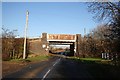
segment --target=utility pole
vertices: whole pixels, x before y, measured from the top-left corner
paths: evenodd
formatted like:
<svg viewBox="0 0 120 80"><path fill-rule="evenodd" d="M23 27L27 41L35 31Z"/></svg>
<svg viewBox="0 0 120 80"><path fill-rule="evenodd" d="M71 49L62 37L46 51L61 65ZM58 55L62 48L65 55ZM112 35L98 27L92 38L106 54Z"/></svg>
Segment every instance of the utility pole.
<svg viewBox="0 0 120 80"><path fill-rule="evenodd" d="M23 59L27 58L26 57L26 40L27 34L28 22L28 17L29 13L27 9L26 16L26 22L24 35L24 48L23 55Z"/></svg>
<svg viewBox="0 0 120 80"><path fill-rule="evenodd" d="M84 40L83 38L84 42L83 40L84 44L84 51L83 58L85 58L86 48L86 28L84 28Z"/></svg>
<svg viewBox="0 0 120 80"><path fill-rule="evenodd" d="M84 37L86 34L86 28L84 28Z"/></svg>

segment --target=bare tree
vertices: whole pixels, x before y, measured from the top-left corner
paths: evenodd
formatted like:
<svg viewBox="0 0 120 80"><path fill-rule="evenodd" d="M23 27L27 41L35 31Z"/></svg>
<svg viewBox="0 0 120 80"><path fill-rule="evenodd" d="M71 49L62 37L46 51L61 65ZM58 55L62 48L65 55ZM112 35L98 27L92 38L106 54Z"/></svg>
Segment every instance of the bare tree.
<svg viewBox="0 0 120 80"><path fill-rule="evenodd" d="M15 44L14 45L15 37L16 37L15 33L17 30L10 31L9 29L6 29L6 28L2 28L2 53L3 53L3 57L6 56L6 58L9 57L12 58L14 54L14 46ZM3 59L4 59L4 58Z"/></svg>
<svg viewBox="0 0 120 80"><path fill-rule="evenodd" d="M119 12L120 14L120 2L93 2L91 3L87 3L89 4L88 7L88 11L93 13L94 14L96 15L93 17L99 21L102 20L105 20L109 23L114 22L115 19L119 20L118 17L119 15L120 17Z"/></svg>
<svg viewBox="0 0 120 80"><path fill-rule="evenodd" d="M93 3L89 3L88 8L90 13L91 12L96 15L92 18L98 19L96 20L100 21L104 21L104 23L107 23L107 26L100 28L101 29L97 28L97 29L94 33L95 36L104 37L103 40L102 44L104 45L102 45L105 49L106 50L110 50L110 52L115 53L113 54L117 54L119 60L120 58L119 59L120 55L120 2L91 2ZM106 45L108 46L110 47L106 47ZM105 29L106 32L104 32ZM107 29L104 28L106 27ZM110 49L111 46L111 50ZM103 32L102 30L103 29ZM120 60L119 61L120 63Z"/></svg>

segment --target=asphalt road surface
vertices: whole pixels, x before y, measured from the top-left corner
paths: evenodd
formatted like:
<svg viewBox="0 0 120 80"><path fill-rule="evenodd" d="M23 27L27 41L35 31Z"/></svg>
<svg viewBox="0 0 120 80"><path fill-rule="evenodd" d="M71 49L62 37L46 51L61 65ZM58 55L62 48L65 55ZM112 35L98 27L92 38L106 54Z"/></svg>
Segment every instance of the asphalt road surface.
<svg viewBox="0 0 120 80"><path fill-rule="evenodd" d="M3 80L6 79L14 78L18 80L19 79L26 78L31 79L35 80L33 79L44 80L50 79L53 80L61 80L66 79L70 80L70 79L74 80L76 79L81 80L85 80L85 79L89 80L93 80L92 76L89 74L85 67L82 63L80 64L79 62L79 64L76 62L72 60L67 58L61 57L55 56L57 57L54 57L50 59L47 61L40 62L33 64L29 65L21 70L17 72L13 73L9 75L4 76L3 79Z"/></svg>

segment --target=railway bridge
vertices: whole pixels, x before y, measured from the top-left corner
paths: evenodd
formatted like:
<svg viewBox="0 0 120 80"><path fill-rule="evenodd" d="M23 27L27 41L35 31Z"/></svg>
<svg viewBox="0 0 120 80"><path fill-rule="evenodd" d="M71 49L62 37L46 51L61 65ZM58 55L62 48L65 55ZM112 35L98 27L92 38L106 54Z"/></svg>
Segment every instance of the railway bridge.
<svg viewBox="0 0 120 80"><path fill-rule="evenodd" d="M45 55L49 53L50 45L69 45L70 47L70 53L75 56L76 54L76 56L81 52L79 51L81 39L81 34L74 34L76 35L70 34L54 34L42 33L41 37L39 38L37 38L29 39L30 47L29 52L32 53L37 54L35 55L45 54Z"/></svg>
<svg viewBox="0 0 120 80"><path fill-rule="evenodd" d="M49 46L52 45L70 45L70 50L71 56L78 55L76 54L80 53L79 48L80 46L81 34L74 34L76 35L70 34L52 34L42 33L41 41L42 43L42 47L47 51L49 51Z"/></svg>

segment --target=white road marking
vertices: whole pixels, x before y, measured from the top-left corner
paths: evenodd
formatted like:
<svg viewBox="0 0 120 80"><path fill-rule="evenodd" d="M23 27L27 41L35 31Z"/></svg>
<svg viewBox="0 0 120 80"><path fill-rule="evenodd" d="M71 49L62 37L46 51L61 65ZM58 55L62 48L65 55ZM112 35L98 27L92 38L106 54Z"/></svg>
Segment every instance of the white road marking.
<svg viewBox="0 0 120 80"><path fill-rule="evenodd" d="M53 67L47 71L45 75L43 76L42 80L44 80L49 73L52 69L60 60L59 58L53 65Z"/></svg>
<svg viewBox="0 0 120 80"><path fill-rule="evenodd" d="M43 76L42 80L46 79L45 78L51 70L49 69L45 75Z"/></svg>
<svg viewBox="0 0 120 80"><path fill-rule="evenodd" d="M59 59L52 65L54 66L61 60Z"/></svg>
<svg viewBox="0 0 120 80"><path fill-rule="evenodd" d="M53 68L57 63L56 61L53 65Z"/></svg>

